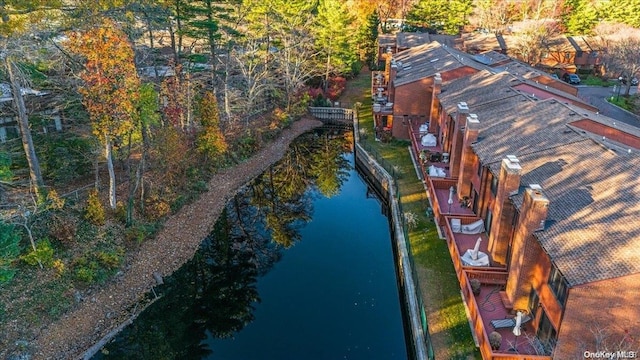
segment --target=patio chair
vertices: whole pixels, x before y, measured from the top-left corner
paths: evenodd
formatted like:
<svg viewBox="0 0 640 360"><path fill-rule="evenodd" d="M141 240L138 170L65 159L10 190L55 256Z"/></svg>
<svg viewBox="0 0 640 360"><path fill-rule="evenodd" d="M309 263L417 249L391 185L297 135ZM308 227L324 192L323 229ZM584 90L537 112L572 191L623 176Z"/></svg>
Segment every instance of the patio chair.
<svg viewBox="0 0 640 360"><path fill-rule="evenodd" d="M506 319L501 319L491 320L491 324L494 329L495 330L507 328L512 328L514 327L516 323L516 319L514 318L504 318ZM525 324L527 322L531 320L531 316L527 315L523 315L521 324Z"/></svg>
<svg viewBox="0 0 640 360"><path fill-rule="evenodd" d="M461 219L456 218L452 218L454 219L451 219L451 228L454 233L457 233L461 232Z"/></svg>

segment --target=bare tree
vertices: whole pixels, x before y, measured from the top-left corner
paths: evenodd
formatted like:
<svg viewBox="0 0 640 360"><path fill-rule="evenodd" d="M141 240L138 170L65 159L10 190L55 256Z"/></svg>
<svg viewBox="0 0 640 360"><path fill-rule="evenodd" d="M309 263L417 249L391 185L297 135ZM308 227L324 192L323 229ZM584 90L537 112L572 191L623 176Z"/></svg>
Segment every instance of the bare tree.
<svg viewBox="0 0 640 360"><path fill-rule="evenodd" d="M22 92L22 88L20 80L21 76L16 76L15 69L16 67L13 61L5 54L4 60L6 69L9 79L13 99L18 115L18 122L21 134L22 144L28 163L31 182L37 196L42 195L41 191L43 191L44 183L37 155L36 154L34 145L30 130L27 112Z"/></svg>
<svg viewBox="0 0 640 360"><path fill-rule="evenodd" d="M263 59L261 55L264 51L261 50L262 44L256 40L249 40L243 44L244 48L240 51L234 51L233 56L243 77L243 85L241 89L246 103L245 108L249 114L253 113L255 107L266 94L273 89L275 80L272 76L272 72Z"/></svg>
<svg viewBox="0 0 640 360"><path fill-rule="evenodd" d="M630 80L632 77L640 75L640 30L631 27L627 25L621 24L604 23L597 26L595 31L599 38L605 51L603 55L603 62L606 69L606 73L613 77L622 77ZM627 80L624 95L628 96L630 92L631 82Z"/></svg>
<svg viewBox="0 0 640 360"><path fill-rule="evenodd" d="M555 48L554 41L560 34L560 29L557 22L553 21L540 20L523 22L520 31L514 37L515 41L515 45L508 50L509 55L520 59L532 65L536 65L541 61L543 54L547 53L558 52Z"/></svg>

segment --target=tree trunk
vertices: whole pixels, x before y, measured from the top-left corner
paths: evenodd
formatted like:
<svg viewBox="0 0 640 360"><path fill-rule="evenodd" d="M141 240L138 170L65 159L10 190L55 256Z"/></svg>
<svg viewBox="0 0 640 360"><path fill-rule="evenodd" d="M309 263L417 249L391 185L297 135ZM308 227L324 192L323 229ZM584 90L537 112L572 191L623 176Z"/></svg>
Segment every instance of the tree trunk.
<svg viewBox="0 0 640 360"><path fill-rule="evenodd" d="M144 214L144 202L145 192L144 179L143 177L145 172L146 166L146 158L148 146L149 138L147 131L146 125L143 123L141 123L140 128L141 128L142 146L142 151L139 169L141 170L136 174L136 181L140 188L140 203L141 213Z"/></svg>
<svg viewBox="0 0 640 360"><path fill-rule="evenodd" d="M229 87L228 85L229 79L229 75L230 49L229 40L228 38L227 51L227 55L225 63L225 76L223 90L224 88L224 106L226 117L226 121L230 126L232 116L231 112L230 103ZM248 110L251 111L251 109Z"/></svg>
<svg viewBox="0 0 640 360"><path fill-rule="evenodd" d="M112 145L111 140L108 135L105 138L105 158L106 158L109 175L109 204L111 209L114 210L116 207L116 184L115 173L113 163L112 149Z"/></svg>
<svg viewBox="0 0 640 360"><path fill-rule="evenodd" d="M150 45L151 55L152 53L155 57L155 47L153 33L152 21L149 18L148 14L144 13L147 21L148 34ZM154 58L153 63L154 75L156 80L160 79L159 78L158 68L157 63Z"/></svg>
<svg viewBox="0 0 640 360"><path fill-rule="evenodd" d="M325 96L327 95L328 85L329 84L330 68L331 54L330 52L327 56L326 66L325 73L325 81L324 88Z"/></svg>
<svg viewBox="0 0 640 360"><path fill-rule="evenodd" d="M127 201L126 214L126 221L125 226L127 227L131 226L133 221L133 217L134 195L137 190L138 184L137 180L140 169L139 164L136 168L135 178L135 182L132 173L131 155L132 143L132 136L133 130L130 130L128 137L128 144L126 160L126 167L127 179L129 190Z"/></svg>
<svg viewBox="0 0 640 360"><path fill-rule="evenodd" d="M20 85L18 84L13 71L13 65L9 59L5 57L5 63L11 87L13 100L18 112L18 122L21 134L22 143L28 163L31 181L37 197L39 197L44 184L38 159L35 150L30 130L26 108L22 94Z"/></svg>
<svg viewBox="0 0 640 360"><path fill-rule="evenodd" d="M171 26L171 22L168 27L168 31L169 31L172 50L173 54L174 62L174 66L177 66L179 63L179 57L178 48L177 50L178 45L176 41L176 35L172 25Z"/></svg>

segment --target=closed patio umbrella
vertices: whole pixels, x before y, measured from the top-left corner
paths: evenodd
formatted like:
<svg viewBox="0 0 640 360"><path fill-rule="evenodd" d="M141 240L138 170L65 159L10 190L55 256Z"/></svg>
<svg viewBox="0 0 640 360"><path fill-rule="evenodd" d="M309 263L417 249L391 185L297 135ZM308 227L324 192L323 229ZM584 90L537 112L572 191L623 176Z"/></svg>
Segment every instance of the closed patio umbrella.
<svg viewBox="0 0 640 360"><path fill-rule="evenodd" d="M515 325L512 331L515 336L515 340L513 348L517 354L517 344L518 338L521 334L522 315L523 315L521 311L518 311L517 313Z"/></svg>
<svg viewBox="0 0 640 360"><path fill-rule="evenodd" d="M471 256L473 260L477 260L478 258L478 256L480 244L482 240L479 236L478 238L471 254Z"/></svg>

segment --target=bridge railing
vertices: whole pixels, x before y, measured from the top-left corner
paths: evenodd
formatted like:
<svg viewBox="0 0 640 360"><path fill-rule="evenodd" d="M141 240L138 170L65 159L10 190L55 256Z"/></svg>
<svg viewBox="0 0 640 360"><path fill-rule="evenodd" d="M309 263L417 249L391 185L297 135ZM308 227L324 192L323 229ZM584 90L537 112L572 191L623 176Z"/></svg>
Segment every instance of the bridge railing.
<svg viewBox="0 0 640 360"><path fill-rule="evenodd" d="M311 115L322 121L326 123L337 123L352 124L354 117L354 110L350 109L333 107L309 107L309 111Z"/></svg>

